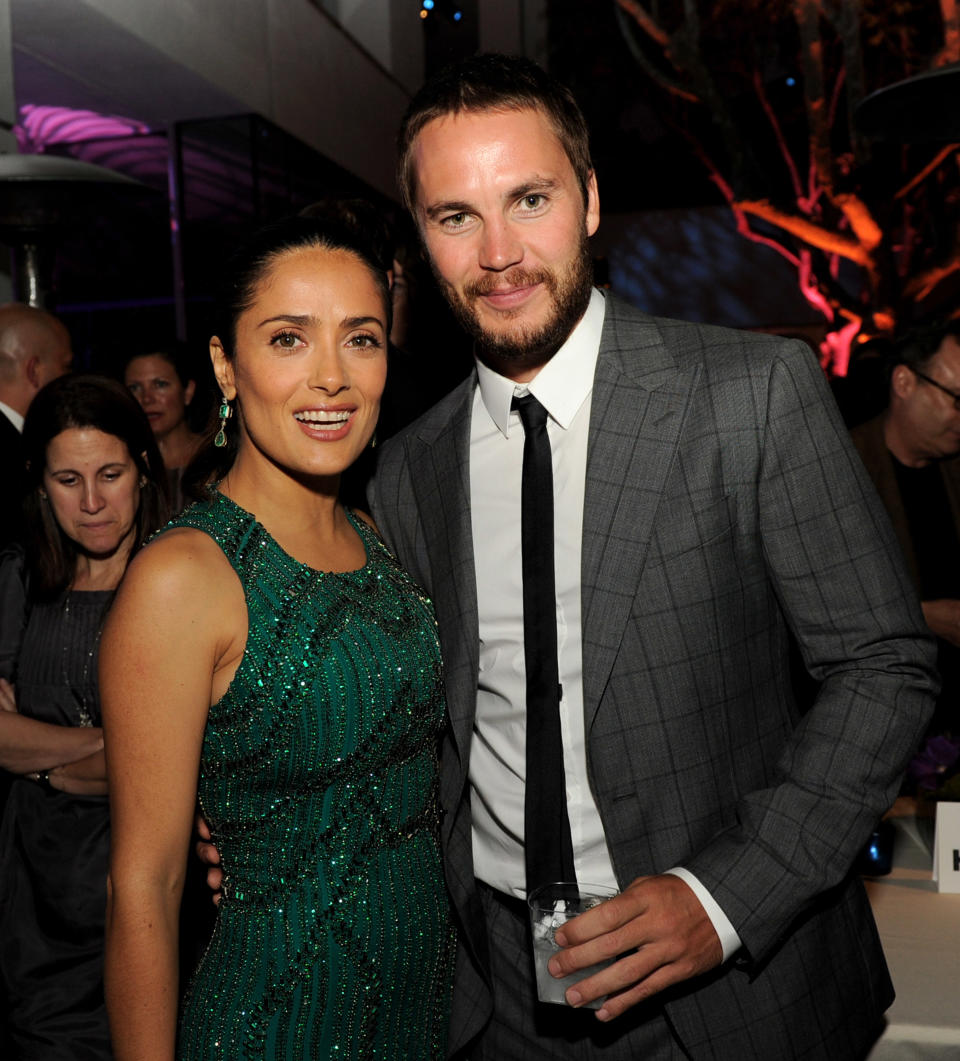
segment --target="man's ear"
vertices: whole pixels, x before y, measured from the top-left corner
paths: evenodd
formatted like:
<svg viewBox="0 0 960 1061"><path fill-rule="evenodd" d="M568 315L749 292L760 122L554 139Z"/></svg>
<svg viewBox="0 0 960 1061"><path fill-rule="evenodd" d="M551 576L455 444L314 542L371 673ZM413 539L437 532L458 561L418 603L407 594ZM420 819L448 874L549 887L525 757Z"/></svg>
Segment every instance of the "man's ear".
<svg viewBox="0 0 960 1061"><path fill-rule="evenodd" d="M600 210L598 186L595 172L591 169L587 185L587 198L585 222L587 237L592 236L598 229L600 218Z"/></svg>
<svg viewBox="0 0 960 1061"><path fill-rule="evenodd" d="M898 398L903 399L907 398L912 392L916 385L916 377L906 364L899 364L894 367L891 376L891 390Z"/></svg>
<svg viewBox="0 0 960 1061"><path fill-rule="evenodd" d="M27 380L34 391L39 390L42 382L41 359L36 355L32 355L26 359L24 366L24 371Z"/></svg>
<svg viewBox="0 0 960 1061"><path fill-rule="evenodd" d="M212 336L209 345L209 352L214 373L216 379L222 394L229 401L236 397L236 390L234 378L233 364L227 357L221 341L217 336Z"/></svg>

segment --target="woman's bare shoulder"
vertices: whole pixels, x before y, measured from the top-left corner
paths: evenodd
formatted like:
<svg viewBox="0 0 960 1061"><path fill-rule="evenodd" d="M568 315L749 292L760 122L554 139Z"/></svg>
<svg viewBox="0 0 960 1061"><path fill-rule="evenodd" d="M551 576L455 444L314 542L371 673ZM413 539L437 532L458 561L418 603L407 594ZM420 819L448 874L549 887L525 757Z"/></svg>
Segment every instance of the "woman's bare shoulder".
<svg viewBox="0 0 960 1061"><path fill-rule="evenodd" d="M194 528L180 527L166 531L144 546L130 564L121 586L123 595L147 593L154 597L157 609L169 604L180 605L187 601L202 601L231 587L240 590L238 578L220 547L208 534Z"/></svg>

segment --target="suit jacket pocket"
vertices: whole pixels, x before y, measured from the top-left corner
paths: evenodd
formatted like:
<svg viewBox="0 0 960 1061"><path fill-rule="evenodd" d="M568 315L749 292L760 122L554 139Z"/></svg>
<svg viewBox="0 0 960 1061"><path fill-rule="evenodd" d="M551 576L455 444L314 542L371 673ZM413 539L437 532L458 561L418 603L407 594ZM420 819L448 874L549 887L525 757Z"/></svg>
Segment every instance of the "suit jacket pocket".
<svg viewBox="0 0 960 1061"><path fill-rule="evenodd" d="M713 496L699 498L695 495L666 499L658 512L649 554L634 601L632 613L638 640L630 655L640 658L651 671L671 674L671 684L676 684L678 666L690 669L699 689L678 691L678 710L687 711L693 695L703 704L722 700L729 684L724 674L726 663L736 658L735 645L745 643L747 627L745 616L747 590L738 549L742 545L735 520L736 498Z"/></svg>
<svg viewBox="0 0 960 1061"><path fill-rule="evenodd" d="M732 535L735 521L736 499L729 495L718 498L698 498L695 494L665 499L658 510L646 567L648 571L670 562L688 552L709 547Z"/></svg>

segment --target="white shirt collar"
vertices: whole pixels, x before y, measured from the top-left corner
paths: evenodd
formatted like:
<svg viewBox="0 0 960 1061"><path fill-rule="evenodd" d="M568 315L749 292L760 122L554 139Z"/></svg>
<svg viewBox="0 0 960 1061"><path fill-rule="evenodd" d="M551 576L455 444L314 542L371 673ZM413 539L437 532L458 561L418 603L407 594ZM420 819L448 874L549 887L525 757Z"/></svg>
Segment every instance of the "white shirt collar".
<svg viewBox="0 0 960 1061"><path fill-rule="evenodd" d="M0 413L4 414L18 432L22 434L24 422L24 417L11 407L0 401Z"/></svg>
<svg viewBox="0 0 960 1061"><path fill-rule="evenodd" d="M479 388L482 400L491 418L504 436L509 436L511 402L515 394L532 393L559 425L566 429L592 389L605 311L604 295L597 289L593 289L586 311L566 341L528 384L517 384L477 360Z"/></svg>

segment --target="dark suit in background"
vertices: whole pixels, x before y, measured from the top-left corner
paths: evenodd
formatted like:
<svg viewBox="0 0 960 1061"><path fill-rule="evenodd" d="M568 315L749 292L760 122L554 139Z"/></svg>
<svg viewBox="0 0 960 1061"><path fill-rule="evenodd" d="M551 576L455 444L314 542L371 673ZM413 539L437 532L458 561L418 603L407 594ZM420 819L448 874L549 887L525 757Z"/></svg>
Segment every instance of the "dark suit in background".
<svg viewBox="0 0 960 1061"><path fill-rule="evenodd" d="M884 416L879 416L851 430L851 438L873 482L889 516L907 564L916 584L920 586L920 568L908 517L898 484L894 461L886 445L883 428ZM960 528L960 457L939 461L936 465L955 528Z"/></svg>
<svg viewBox="0 0 960 1061"><path fill-rule="evenodd" d="M44 310L19 303L0 304L0 402L24 418L37 391L47 383L70 370L73 357L69 333L61 321ZM23 485L22 453L20 434L4 410L0 409L0 537L0 545L18 535L20 502Z"/></svg>
<svg viewBox="0 0 960 1061"><path fill-rule="evenodd" d="M23 489L23 463L22 443L20 433L0 409L0 500L0 548L19 536L20 520L20 505Z"/></svg>
<svg viewBox="0 0 960 1061"><path fill-rule="evenodd" d="M20 433L0 409L0 551L20 537L20 500L23 488L22 459L22 445ZM0 1056L10 1056L12 1052L6 1030L6 998L0 998ZM13 776L0 769L0 817L3 813Z"/></svg>
<svg viewBox="0 0 960 1061"><path fill-rule="evenodd" d="M887 448L884 432L884 416L879 416L855 428L850 435L890 518L909 571L922 600L960 599L960 457L932 461L922 468L904 467ZM943 684L930 730L935 732L960 731L960 647L938 636L938 666ZM907 496L901 491L901 476L906 480Z"/></svg>
<svg viewBox="0 0 960 1061"><path fill-rule="evenodd" d="M620 885L680 864L696 874L734 925L744 946L732 963L670 989L661 1000L677 1037L693 1059L859 1058L878 1033L893 993L863 888L850 873L851 862L896 793L901 771L924 728L936 688L932 648L888 521L852 448L815 359L797 343L654 319L609 296L593 390L582 545L583 687L589 775ZM442 750L443 836L448 882L461 933L450 1050L465 1050L492 1013L488 942L472 862L468 765L477 691L478 623L470 512L469 433L475 379L471 378L383 449L371 497L375 519L406 567L433 597L439 620L450 722ZM789 688L788 645L791 630L820 689L813 708L802 715Z"/></svg>

